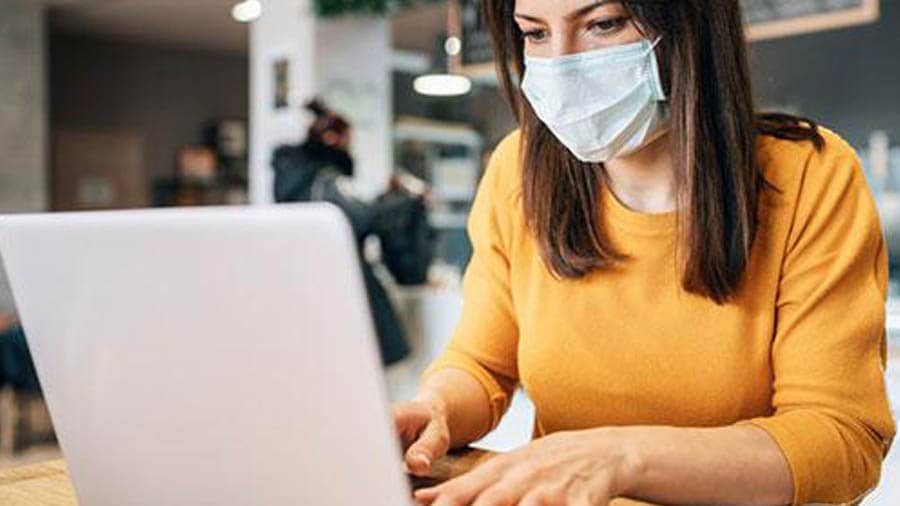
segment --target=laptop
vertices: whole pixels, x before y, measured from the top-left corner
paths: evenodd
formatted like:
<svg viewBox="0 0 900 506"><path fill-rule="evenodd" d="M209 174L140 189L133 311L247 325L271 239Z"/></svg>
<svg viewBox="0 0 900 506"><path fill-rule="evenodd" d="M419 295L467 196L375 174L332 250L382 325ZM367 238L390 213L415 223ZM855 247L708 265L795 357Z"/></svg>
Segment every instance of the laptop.
<svg viewBox="0 0 900 506"><path fill-rule="evenodd" d="M351 229L339 209L323 203L293 206L118 211L8 216L0 218L0 249L70 476L82 506L271 505L410 505L411 495L388 407L377 347Z"/></svg>

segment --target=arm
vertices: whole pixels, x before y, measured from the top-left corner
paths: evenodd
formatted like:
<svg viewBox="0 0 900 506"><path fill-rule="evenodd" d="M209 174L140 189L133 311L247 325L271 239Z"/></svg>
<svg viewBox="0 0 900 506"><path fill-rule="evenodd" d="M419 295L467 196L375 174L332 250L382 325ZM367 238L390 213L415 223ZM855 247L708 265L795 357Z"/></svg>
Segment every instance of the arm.
<svg viewBox="0 0 900 506"><path fill-rule="evenodd" d="M407 451L407 463L416 474L426 474L429 467L416 465L417 456L422 451L429 461L441 457L448 446L459 447L478 439L495 426L507 408L518 381L517 358L518 331L509 286L509 264L508 260L506 192L498 173L509 170L518 149L518 136L511 136L498 147L478 191L469 220L468 229L473 246L473 254L463 281L463 311L450 343L444 352L425 372L417 400L426 404L395 408L395 418ZM429 427L421 423L405 423L404 420L422 420L434 414L440 422ZM421 416L411 416L409 412L418 412Z"/></svg>
<svg viewBox="0 0 900 506"><path fill-rule="evenodd" d="M478 506L557 504L604 504L617 497L627 497L659 504L693 506L704 505L779 506L791 503L792 487L790 471L778 445L763 430L746 425L717 428L633 427L606 427L588 430L553 433L509 454L496 455L467 474L436 487L417 491L416 499L428 505L471 504Z"/></svg>
<svg viewBox="0 0 900 506"><path fill-rule="evenodd" d="M397 431L404 449L404 458L408 471L417 476L429 476L432 471L432 464L446 454L449 449L462 447L484 435L491 428L491 414L489 398L479 381L470 373L461 369L449 367L432 373L422 384L415 400L394 404L393 413Z"/></svg>
<svg viewBox="0 0 900 506"><path fill-rule="evenodd" d="M792 505L858 503L878 482L881 464L894 437L894 423L886 396L884 378L886 357L884 301L887 277L886 252L874 203L868 192L856 156L839 140L832 139L825 153L813 155L795 200L797 204L779 283L775 331L771 347L774 391L771 414L719 428L612 427L552 434L510 454L496 457L467 475L433 488L417 491L417 499L430 504L471 503L480 506L504 504L602 504L618 495L671 505L724 504Z"/></svg>
<svg viewBox="0 0 900 506"><path fill-rule="evenodd" d="M765 431L747 425L717 428L628 427L619 429L600 430L603 437L620 447L625 464L621 470L620 489L613 494L659 503L693 505L706 504L733 505L783 505L791 503L793 487L790 470L777 444Z"/></svg>
<svg viewBox="0 0 900 506"><path fill-rule="evenodd" d="M775 335L772 345L773 387L773 414L718 429L630 429L623 435L633 444L641 469L631 491L639 497L677 503L714 502L740 502L743 497L765 504L849 503L858 501L878 483L881 464L894 436L894 425L883 382L886 357L884 302L887 278L886 251L874 203L863 180L859 163L849 147L831 134L825 153L813 155L801 186L779 286ZM791 495L785 498L785 477L790 477Z"/></svg>
<svg viewBox="0 0 900 506"><path fill-rule="evenodd" d="M417 399L434 404L439 413L445 417L449 439L448 444L449 448L460 448L480 438L491 429L491 414L488 397L481 385L471 374L461 369L447 368L432 374L421 386Z"/></svg>

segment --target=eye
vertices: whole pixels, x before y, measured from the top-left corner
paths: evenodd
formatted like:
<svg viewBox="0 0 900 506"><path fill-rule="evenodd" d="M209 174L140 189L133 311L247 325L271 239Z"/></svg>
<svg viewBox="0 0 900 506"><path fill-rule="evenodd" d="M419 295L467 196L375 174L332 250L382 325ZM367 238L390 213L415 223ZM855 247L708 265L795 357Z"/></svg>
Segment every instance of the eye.
<svg viewBox="0 0 900 506"><path fill-rule="evenodd" d="M588 25L588 30L593 34L604 36L612 35L622 29L630 19L624 16L622 17L595 20Z"/></svg>
<svg viewBox="0 0 900 506"><path fill-rule="evenodd" d="M531 42L535 43L543 41L547 36L547 31L543 29L535 29L531 30L523 31L522 36L525 39Z"/></svg>

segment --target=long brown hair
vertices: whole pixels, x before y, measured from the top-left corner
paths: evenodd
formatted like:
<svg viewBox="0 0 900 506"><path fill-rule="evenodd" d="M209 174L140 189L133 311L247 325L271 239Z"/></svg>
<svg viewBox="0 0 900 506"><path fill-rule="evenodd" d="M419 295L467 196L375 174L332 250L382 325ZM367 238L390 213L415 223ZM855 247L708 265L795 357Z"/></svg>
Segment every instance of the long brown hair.
<svg viewBox="0 0 900 506"><path fill-rule="evenodd" d="M682 288L722 304L734 298L739 289L759 226L757 212L760 193L769 187L756 163L755 142L758 134L812 142L820 149L824 141L812 120L781 114L758 114L754 108L739 0L620 0L642 32L662 37L659 48L661 73L669 100L675 181L678 204L679 251L683 251ZM492 36L498 74L504 94L522 128L522 199L526 220L537 241L547 267L560 278L581 278L596 270L609 268L627 259L612 246L601 225L598 193L605 180L603 166L578 161L540 121L516 84L524 73L524 38L514 19L515 0L484 0L485 18Z"/></svg>

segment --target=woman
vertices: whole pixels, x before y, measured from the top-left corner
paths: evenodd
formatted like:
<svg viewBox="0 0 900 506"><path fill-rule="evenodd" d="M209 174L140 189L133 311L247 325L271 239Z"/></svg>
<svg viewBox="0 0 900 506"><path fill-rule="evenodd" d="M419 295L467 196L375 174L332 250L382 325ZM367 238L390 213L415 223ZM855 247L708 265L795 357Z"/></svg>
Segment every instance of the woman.
<svg viewBox="0 0 900 506"><path fill-rule="evenodd" d="M362 246L367 236L378 232L381 215L387 215L392 210L378 203L368 203L359 198L353 190L351 179L354 173L354 162L348 152L352 133L350 124L341 116L325 107L320 101L314 100L307 104L307 109L316 116L309 128L306 142L296 146L282 146L275 150L272 163L275 173L274 197L277 202L327 201L341 208L351 225L359 245L361 265L371 310L378 337L382 360L386 366L400 361L408 355L409 347L403 327L386 291L374 273L372 266L362 257Z"/></svg>
<svg viewBox="0 0 900 506"><path fill-rule="evenodd" d="M425 504L604 504L618 496L665 504L790 504L854 502L875 486L895 429L884 388L886 255L875 207L852 149L835 134L788 115L755 115L738 0L628 1L564 0L487 0L485 6L501 80L522 128L500 143L477 195L469 226L475 252L464 281L464 310L450 346L425 374L417 399L394 406L408 469L422 476L448 449L475 441L498 423L516 386L522 384L536 406L535 440L523 449L495 458L459 479L416 493Z"/></svg>

